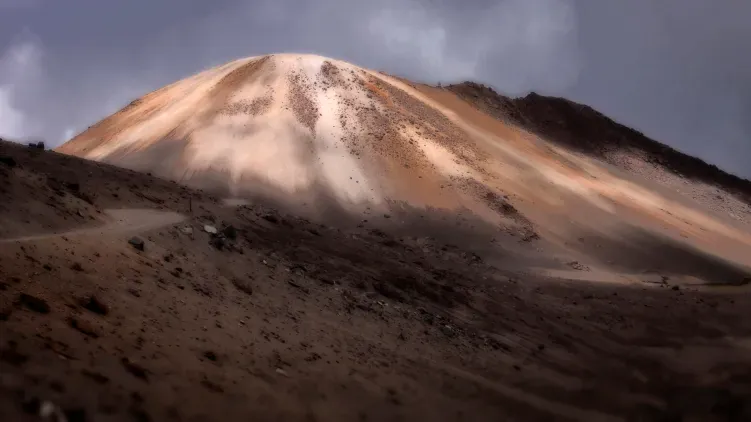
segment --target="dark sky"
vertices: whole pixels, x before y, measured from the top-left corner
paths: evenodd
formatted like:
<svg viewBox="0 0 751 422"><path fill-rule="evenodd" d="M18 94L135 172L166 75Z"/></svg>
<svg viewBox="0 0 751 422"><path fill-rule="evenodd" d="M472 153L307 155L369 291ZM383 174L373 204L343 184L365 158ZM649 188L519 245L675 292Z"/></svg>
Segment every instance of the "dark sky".
<svg viewBox="0 0 751 422"><path fill-rule="evenodd" d="M0 0L0 137L41 137L54 146L144 93L211 66L241 57L278 52L313 52L430 83L470 79L486 83L509 95L522 95L532 90L583 102L652 137L746 177L751 177L751 72L751 0L639 0L617 1L591 0L206 0Z"/></svg>

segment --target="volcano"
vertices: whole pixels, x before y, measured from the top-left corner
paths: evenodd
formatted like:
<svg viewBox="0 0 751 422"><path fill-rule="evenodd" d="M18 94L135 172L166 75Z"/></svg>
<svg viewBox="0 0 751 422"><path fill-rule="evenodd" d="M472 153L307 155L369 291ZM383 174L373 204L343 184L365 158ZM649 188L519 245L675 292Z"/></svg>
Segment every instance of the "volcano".
<svg viewBox="0 0 751 422"><path fill-rule="evenodd" d="M737 194L718 201L711 178L689 182L643 154L651 149L621 148L612 139L632 139L615 132L622 128L598 113L571 106L562 111L561 100L546 100L536 93L515 102L474 83L439 89L316 55L281 54L236 60L152 92L86 130L59 148L59 152L152 174L233 197L271 199L302 212L324 215L334 208L356 216L391 213L403 209L439 209L472 214L523 239L542 239L563 257L591 259L593 253L648 243L650 250L665 241L706 253L747 267L751 241L743 225L747 206ZM558 132L569 127L595 127L595 131L569 134L567 143L536 132L522 123L532 120L555 123ZM574 252L570 242L590 235L620 247ZM583 139L599 148L597 156L577 148L572 140ZM716 212L718 206L729 206L736 208L735 218ZM621 252L610 252L598 260L603 265ZM571 115L589 118L577 126ZM717 278L714 273L701 270L704 277ZM669 155L663 162L683 162ZM653 265L664 267L662 259Z"/></svg>
<svg viewBox="0 0 751 422"><path fill-rule="evenodd" d="M435 87L314 55L281 54L237 60L153 91L83 132L53 152L0 140L0 420L175 420L394 421L679 420L685 416L704 421L751 420L748 353L751 330L751 220L749 182L660 144L580 103L534 94L512 99L474 82Z"/></svg>

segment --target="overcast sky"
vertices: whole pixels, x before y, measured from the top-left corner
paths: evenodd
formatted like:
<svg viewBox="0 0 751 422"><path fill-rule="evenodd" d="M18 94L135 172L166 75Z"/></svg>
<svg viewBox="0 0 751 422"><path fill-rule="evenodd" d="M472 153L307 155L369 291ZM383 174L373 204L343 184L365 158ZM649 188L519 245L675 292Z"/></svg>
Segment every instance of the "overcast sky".
<svg viewBox="0 0 751 422"><path fill-rule="evenodd" d="M0 136L16 138L39 137L55 146L143 94L208 67L240 57L278 52L314 52L431 83L470 79L485 83L509 95L522 95L532 90L544 94L562 96L590 105L621 122L634 127L652 137L746 177L751 177L751 21L751 0L463 0L0 0Z"/></svg>

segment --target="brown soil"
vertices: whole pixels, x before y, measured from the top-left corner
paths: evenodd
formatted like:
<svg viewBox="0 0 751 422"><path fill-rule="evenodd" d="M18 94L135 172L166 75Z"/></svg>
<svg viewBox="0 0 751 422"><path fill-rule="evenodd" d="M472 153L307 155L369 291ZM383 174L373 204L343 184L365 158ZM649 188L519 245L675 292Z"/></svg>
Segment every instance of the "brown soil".
<svg viewBox="0 0 751 422"><path fill-rule="evenodd" d="M69 421L254 420L522 420L718 420L750 420L751 370L748 360L751 335L751 295L746 287L699 287L674 283L671 272L644 273L634 284L582 281L599 273L571 260L563 262L558 277L534 272L528 255L546 244L533 242L522 250L509 250L502 231L470 216L404 207L400 213L368 216L364 222L323 224L289 216L261 204L226 206L216 197L143 174L3 142L0 146L0 335L0 420L38 420L39 411L62 411ZM721 271L726 280L744 275L686 250L641 238L625 246L611 245L592 234L573 246L633 269L689 267L686 272ZM501 197L485 198L505 214L516 215L514 208ZM220 235L206 233L205 225L216 227Z"/></svg>

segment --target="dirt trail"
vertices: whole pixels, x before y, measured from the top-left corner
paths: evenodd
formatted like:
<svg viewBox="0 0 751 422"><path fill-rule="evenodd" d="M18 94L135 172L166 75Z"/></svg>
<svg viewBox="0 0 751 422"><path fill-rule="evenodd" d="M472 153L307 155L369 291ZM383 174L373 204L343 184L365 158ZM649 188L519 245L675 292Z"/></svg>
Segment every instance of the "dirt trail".
<svg viewBox="0 0 751 422"><path fill-rule="evenodd" d="M43 240L56 237L68 236L95 235L101 236L110 235L118 235L128 233L135 233L154 229L179 223L183 221L187 218L181 214L169 211L164 211L149 209L111 209L105 211L111 220L100 226L74 229L69 231L49 233L4 239L0 239L0 243L25 242Z"/></svg>

